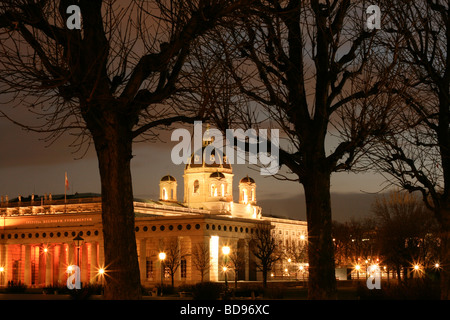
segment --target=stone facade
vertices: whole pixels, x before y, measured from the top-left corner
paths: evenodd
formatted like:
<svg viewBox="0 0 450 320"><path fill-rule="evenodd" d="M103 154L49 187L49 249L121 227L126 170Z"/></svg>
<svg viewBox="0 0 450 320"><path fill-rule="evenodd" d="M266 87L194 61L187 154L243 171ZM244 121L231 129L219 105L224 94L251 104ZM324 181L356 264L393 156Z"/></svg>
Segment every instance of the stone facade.
<svg viewBox="0 0 450 320"><path fill-rule="evenodd" d="M171 281L167 266L160 261L159 253L176 252L178 268L173 276L175 285L195 283L201 281L221 281L225 280L224 264L230 265L230 257L221 252L224 246L231 248L231 254L238 252L243 261L237 273L238 280L257 280L261 279L256 259L249 248L257 223L272 224L274 233L282 244L297 243L306 239L306 222L264 216L256 203L256 183L252 178L244 177L239 182L239 202L233 202L233 175L231 165L226 164L226 156L221 164L191 163L186 165L184 173L184 202L177 202L177 180L168 174L160 180L160 197L159 201L135 200L135 228L141 281L144 287ZM0 285L20 282L31 287L40 287L54 285L65 285L68 275L67 269L71 264L80 266L82 283L100 283L107 274L108 268L104 263L103 242L101 216L101 199L98 195L86 194L77 194L65 197L58 195L19 197L12 200L3 196L0 207ZM199 252L207 252L209 265L203 273L199 263ZM236 273L227 269L227 279L233 281ZM73 239L79 235L84 241L77 241ZM283 261L278 269L284 270ZM106 274L99 273L104 269Z"/></svg>

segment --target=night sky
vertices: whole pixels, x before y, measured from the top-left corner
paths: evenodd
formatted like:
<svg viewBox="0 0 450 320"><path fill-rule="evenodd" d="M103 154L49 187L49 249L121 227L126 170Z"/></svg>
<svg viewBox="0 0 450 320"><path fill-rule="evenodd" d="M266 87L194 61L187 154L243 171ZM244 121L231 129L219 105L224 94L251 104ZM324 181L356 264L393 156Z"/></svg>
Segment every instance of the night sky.
<svg viewBox="0 0 450 320"><path fill-rule="evenodd" d="M51 145L42 140L47 136L37 133L27 132L6 120L0 118L0 195L8 195L10 199L21 195L25 197L32 194L41 195L45 193L64 194L64 176L67 171L70 188L67 194L89 192L100 193L100 180L96 156L93 145L81 159L82 152L74 153L75 149L68 146L74 138L66 134ZM170 151L177 142L171 142L169 137L166 142L145 142L135 144L132 163L133 185L135 197L142 198L158 199L159 191L159 179L166 174L172 174L178 181L178 200L183 200L183 165L173 165L170 156ZM254 178L257 185L257 201L263 210L263 215L277 215L306 221L306 212L302 187L298 182L281 181L259 174L259 169L245 165L233 164L233 177L234 201L238 201L238 183L241 178L248 175ZM348 221L351 217L358 218L370 215L370 207L375 197L375 193L383 189L385 185L382 177L370 174L358 174L341 173L332 175L332 197L333 219L341 222ZM13 114L25 113L25 110L14 110Z"/></svg>

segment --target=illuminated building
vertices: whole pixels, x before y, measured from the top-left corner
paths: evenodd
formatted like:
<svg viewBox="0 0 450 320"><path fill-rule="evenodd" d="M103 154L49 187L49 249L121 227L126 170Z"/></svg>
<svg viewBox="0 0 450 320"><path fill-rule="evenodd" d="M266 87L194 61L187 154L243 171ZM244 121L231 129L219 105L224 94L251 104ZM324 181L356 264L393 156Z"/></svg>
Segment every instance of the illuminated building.
<svg viewBox="0 0 450 320"><path fill-rule="evenodd" d="M274 226L274 234L279 235L283 243L303 239L306 233L306 222L301 221L268 217L263 216L260 207L256 205L256 182L248 176L239 180L239 202L233 202L233 175L231 165L227 164L226 157L221 157L224 161L218 164L190 163L184 169L184 202L177 201L177 180L168 174L160 180L160 197L158 201L135 199L135 228L141 281L144 286L150 287L160 283L162 271L159 253L168 251L170 244L176 243L181 256L180 263L174 278L176 286L183 283L195 283L201 281L201 274L194 262L193 248L207 248L211 265L202 280L207 281L224 281L223 263L224 257L222 246L229 246L231 254L238 252L245 258L245 265L238 274L238 280L261 280L254 256L248 246L255 228L255 222L268 221ZM104 263L103 243L101 217L101 197L93 194L75 194L66 197L50 195L22 197L11 199L2 196L0 210L0 284L5 286L8 282L21 283L31 287L40 287L52 285L66 285L67 267L74 264L80 267L82 283L100 282L108 270ZM234 280L234 272L228 270L228 280ZM78 235L84 240L78 242L73 240Z"/></svg>

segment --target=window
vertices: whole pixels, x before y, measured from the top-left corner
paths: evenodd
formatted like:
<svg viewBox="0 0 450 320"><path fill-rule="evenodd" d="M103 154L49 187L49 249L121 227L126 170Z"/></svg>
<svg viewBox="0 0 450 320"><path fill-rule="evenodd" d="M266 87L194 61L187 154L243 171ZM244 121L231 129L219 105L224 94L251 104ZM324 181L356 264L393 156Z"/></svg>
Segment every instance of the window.
<svg viewBox="0 0 450 320"><path fill-rule="evenodd" d="M225 195L225 185L223 184L221 184L221 196L224 197Z"/></svg>
<svg viewBox="0 0 450 320"><path fill-rule="evenodd" d="M187 276L187 265L186 260L187 259L183 258L182 257L180 266L181 274L181 278L186 278Z"/></svg>
<svg viewBox="0 0 450 320"><path fill-rule="evenodd" d="M167 192L165 188L163 188L162 191L162 199L164 200L168 200L168 197Z"/></svg>
<svg viewBox="0 0 450 320"><path fill-rule="evenodd" d="M194 191L193 191L196 195L199 191L199 182L200 181L196 180L194 182Z"/></svg>
<svg viewBox="0 0 450 320"><path fill-rule="evenodd" d="M242 200L243 198L243 203L246 204L248 203L248 199L247 190L245 189L243 189L243 193Z"/></svg>
<svg viewBox="0 0 450 320"><path fill-rule="evenodd" d="M211 197L217 197L217 188L215 184L212 184L211 187Z"/></svg>
<svg viewBox="0 0 450 320"><path fill-rule="evenodd" d="M146 262L146 275L147 279L153 278L153 262L154 261L148 260Z"/></svg>

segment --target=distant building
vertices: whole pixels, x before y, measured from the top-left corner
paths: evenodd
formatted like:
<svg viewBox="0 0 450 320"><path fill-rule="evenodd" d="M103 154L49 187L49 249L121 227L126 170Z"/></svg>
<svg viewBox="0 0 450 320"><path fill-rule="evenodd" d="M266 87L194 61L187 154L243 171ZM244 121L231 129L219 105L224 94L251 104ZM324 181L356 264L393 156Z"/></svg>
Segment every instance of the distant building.
<svg viewBox="0 0 450 320"><path fill-rule="evenodd" d="M265 222L274 225L273 231L283 243L305 241L307 230L306 222L281 218L265 217L256 202L256 182L250 177L243 177L239 182L239 202L233 202L233 175L231 165L227 163L226 156L212 155L220 158L219 163L208 164L204 161L196 163L194 154L184 170L184 202L179 202L177 198L177 180L169 174L160 179L160 199L156 201L150 200L134 200L136 218L135 226L141 282L145 286L152 286L160 283L163 274L159 254L175 244L180 254L180 264L174 277L175 285L199 282L202 277L193 251L203 248L207 249L210 265L203 277L203 281L223 281L225 276L222 268L225 258L221 248L228 245L232 252L239 252L244 258L245 262L238 274L238 279L251 281L261 279L255 258L248 247L257 222ZM2 196L0 208L0 285L5 285L9 282L22 283L31 286L65 285L67 278L67 266L75 264L81 268L81 283L102 281L99 269L104 268L108 271L104 263L103 239L101 217L101 199L99 195L91 194L60 195L19 197L11 200L6 196ZM234 280L234 272L227 271L228 280ZM77 243L74 239L78 234L84 240ZM169 281L167 272L164 272L164 281ZM286 270L280 265L279 270Z"/></svg>

